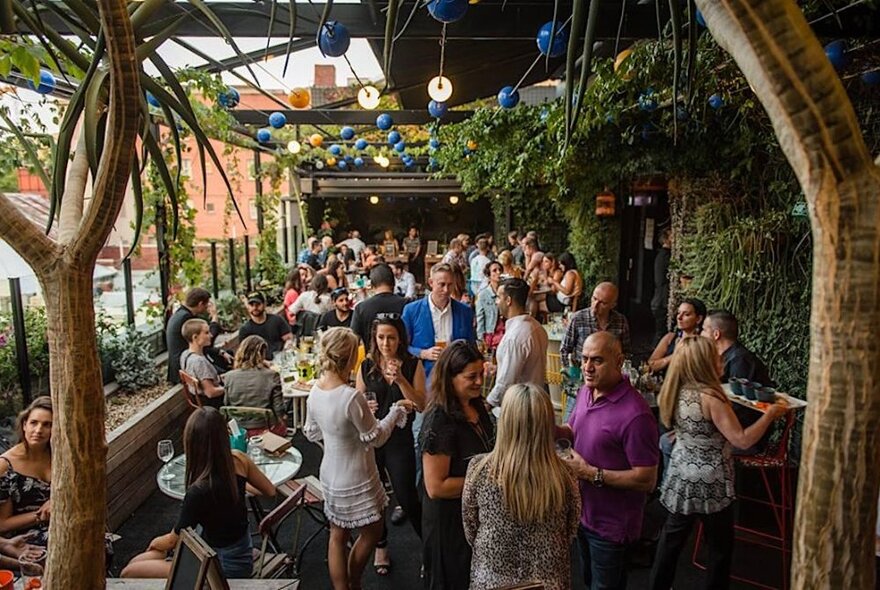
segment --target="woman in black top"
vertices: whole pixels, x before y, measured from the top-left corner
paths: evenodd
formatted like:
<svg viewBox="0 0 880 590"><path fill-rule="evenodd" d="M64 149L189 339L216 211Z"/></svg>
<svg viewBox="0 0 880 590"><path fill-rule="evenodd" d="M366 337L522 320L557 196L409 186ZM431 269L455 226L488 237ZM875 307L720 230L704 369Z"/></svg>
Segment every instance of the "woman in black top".
<svg viewBox="0 0 880 590"><path fill-rule="evenodd" d="M687 298L682 301L677 310L676 319L676 331L667 333L659 342L647 362L652 373L665 374L666 369L670 363L677 344L685 337L700 336L703 322L707 314L706 306L701 300L694 298Z"/></svg>
<svg viewBox="0 0 880 590"><path fill-rule="evenodd" d="M408 354L407 332L398 314L382 313L373 322L370 351L357 374L356 389L375 394L375 401L368 401L377 419L382 419L396 402L407 398L420 410L424 407L426 383L425 371L420 360ZM376 449L376 461L380 472L387 470L397 502L408 516L417 534L421 537L421 507L416 485L416 461L412 426L415 413L409 415L406 427L395 430L384 446ZM374 567L378 575L387 575L391 564L387 546L387 526L376 548Z"/></svg>
<svg viewBox="0 0 880 590"><path fill-rule="evenodd" d="M187 459L185 476L187 489L178 521L173 530L152 540L147 551L133 558L122 572L122 577L141 578L161 578L169 576L171 564L165 555L176 547L180 529L202 525L202 538L217 552L224 575L228 578L250 578L253 570L252 544L249 531L245 498L246 484L250 485L250 492L274 497L275 489L272 483L254 464L246 454L231 450L225 420L218 410L207 406L194 411L187 421L184 431L184 448Z"/></svg>
<svg viewBox="0 0 880 590"><path fill-rule="evenodd" d="M425 573L425 587L434 590L456 590L468 588L471 562L471 549L465 538L462 519L462 494L464 479L470 459L476 455L491 451L494 445L494 428L481 395L484 371L483 357L475 345L458 339L449 345L440 355L432 374L431 394L420 435L420 443L422 451L424 492L422 519L423 561Z"/></svg>

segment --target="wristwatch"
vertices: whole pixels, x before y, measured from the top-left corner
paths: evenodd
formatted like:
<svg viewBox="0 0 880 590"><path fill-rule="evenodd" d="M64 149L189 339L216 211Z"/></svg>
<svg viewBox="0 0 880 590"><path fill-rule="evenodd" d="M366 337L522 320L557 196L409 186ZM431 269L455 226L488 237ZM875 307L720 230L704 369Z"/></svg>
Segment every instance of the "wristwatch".
<svg viewBox="0 0 880 590"><path fill-rule="evenodd" d="M598 487L604 487L604 472L602 468L597 468L595 472L591 482L593 486Z"/></svg>

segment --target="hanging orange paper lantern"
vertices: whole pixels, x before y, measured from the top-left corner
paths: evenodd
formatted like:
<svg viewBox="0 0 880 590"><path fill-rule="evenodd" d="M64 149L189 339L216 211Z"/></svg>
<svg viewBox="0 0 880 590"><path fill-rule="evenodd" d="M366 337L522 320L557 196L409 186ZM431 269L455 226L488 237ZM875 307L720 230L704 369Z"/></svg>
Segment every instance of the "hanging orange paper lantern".
<svg viewBox="0 0 880 590"><path fill-rule="evenodd" d="M631 54L633 50L628 48L620 52L615 59L614 64L614 71L618 72L624 63ZM632 79L634 77L634 73L627 67L625 72L622 74L622 78L627 81Z"/></svg>
<svg viewBox="0 0 880 590"><path fill-rule="evenodd" d="M293 107L298 109L307 108L310 104L310 94L308 90L303 88L293 88L288 97L288 101Z"/></svg>
<svg viewBox="0 0 880 590"><path fill-rule="evenodd" d="M331 156L332 157L327 158L326 162L328 166L335 166L337 162L336 158Z"/></svg>
<svg viewBox="0 0 880 590"><path fill-rule="evenodd" d="M477 142L473 140L468 140L466 144L467 148L472 151L473 151L477 150L478 146Z"/></svg>
<svg viewBox="0 0 880 590"><path fill-rule="evenodd" d="M315 133L309 137L309 142L312 147L320 147L323 142L323 135Z"/></svg>
<svg viewBox="0 0 880 590"><path fill-rule="evenodd" d="M610 217L615 215L616 211L616 197L614 193L607 189L596 196L596 207L595 212L598 217Z"/></svg>

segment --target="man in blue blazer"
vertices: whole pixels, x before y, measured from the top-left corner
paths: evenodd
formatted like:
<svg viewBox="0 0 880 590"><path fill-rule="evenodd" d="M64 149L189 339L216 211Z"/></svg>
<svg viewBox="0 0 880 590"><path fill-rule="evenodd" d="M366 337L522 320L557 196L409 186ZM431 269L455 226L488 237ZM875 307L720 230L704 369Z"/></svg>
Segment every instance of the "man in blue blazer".
<svg viewBox="0 0 880 590"><path fill-rule="evenodd" d="M402 319L406 327L409 340L409 352L422 360L428 379L434 364L439 357L445 345L459 339L475 342L474 315L470 307L452 299L450 294L454 279L451 267L443 262L433 266L430 273L429 285L431 290L424 298L410 303L404 307Z"/></svg>

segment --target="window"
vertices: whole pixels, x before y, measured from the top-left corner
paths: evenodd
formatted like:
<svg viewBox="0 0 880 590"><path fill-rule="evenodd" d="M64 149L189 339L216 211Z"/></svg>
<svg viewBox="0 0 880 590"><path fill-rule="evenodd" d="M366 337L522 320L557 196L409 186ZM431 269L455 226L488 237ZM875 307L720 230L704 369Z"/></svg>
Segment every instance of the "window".
<svg viewBox="0 0 880 590"><path fill-rule="evenodd" d="M249 201L249 209L250 219L255 220L256 220L258 216L257 211L256 201L257 200L253 199Z"/></svg>
<svg viewBox="0 0 880 590"><path fill-rule="evenodd" d="M215 211L215 204L210 202L209 202L205 204L205 209L208 214L213 214Z"/></svg>
<svg viewBox="0 0 880 590"><path fill-rule="evenodd" d="M180 163L181 164L180 169L181 174L188 177L188 178L192 178L192 159L182 159Z"/></svg>

